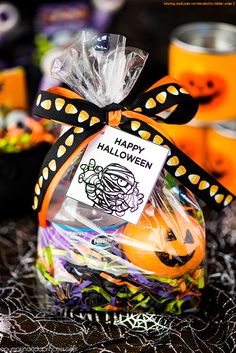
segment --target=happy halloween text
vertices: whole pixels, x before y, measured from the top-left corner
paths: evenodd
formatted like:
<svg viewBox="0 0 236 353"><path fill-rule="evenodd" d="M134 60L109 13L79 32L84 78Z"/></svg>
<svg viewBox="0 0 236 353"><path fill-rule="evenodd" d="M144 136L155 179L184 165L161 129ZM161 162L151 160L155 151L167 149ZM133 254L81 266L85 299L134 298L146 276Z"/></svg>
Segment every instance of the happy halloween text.
<svg viewBox="0 0 236 353"><path fill-rule="evenodd" d="M99 149L110 154L122 159L126 159L128 161L132 163L134 163L150 170L152 167L152 163L140 157L138 157L134 155L124 151L120 151L118 148L112 147L103 143L99 142L98 146L97 144L97 149ZM128 150L133 151L137 151L140 155L145 149L145 148L131 142L126 142L128 141L118 138L113 143L117 145L123 147Z"/></svg>

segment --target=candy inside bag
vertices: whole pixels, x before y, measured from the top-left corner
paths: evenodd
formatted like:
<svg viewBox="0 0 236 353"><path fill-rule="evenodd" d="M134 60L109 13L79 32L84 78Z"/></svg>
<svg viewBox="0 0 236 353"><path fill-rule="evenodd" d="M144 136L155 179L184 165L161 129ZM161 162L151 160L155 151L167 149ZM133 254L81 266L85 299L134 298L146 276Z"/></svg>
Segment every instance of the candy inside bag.
<svg viewBox="0 0 236 353"><path fill-rule="evenodd" d="M47 225L39 227L37 268L40 280L46 290L47 298L56 305L77 307L81 311L165 312L178 313L192 310L198 306L204 281L205 231L202 211L193 195L164 169L159 177L140 218L136 225L125 221L110 212L114 201L121 194L127 193L127 187L132 188L132 172L124 177L117 165L105 173L106 183L102 184L100 176L101 170L91 170L89 187L93 189L95 185L100 187L99 197L102 197L107 209L92 207L67 196L67 191L83 155L83 150L64 173L52 196L47 216ZM67 50L64 55L56 60L52 69L53 75L66 83L84 98L100 107L104 107L114 103L119 104L129 93L138 78L147 57L146 53L136 49L125 47L125 38L118 35L95 36L83 32L75 45ZM106 188L112 188L113 198L107 198ZM123 205L118 206L123 210Z"/></svg>
<svg viewBox="0 0 236 353"><path fill-rule="evenodd" d="M71 199L65 200L55 218L47 227L39 229L38 255L37 266L41 281L47 290L50 299L56 304L74 306L86 311L99 311L110 310L114 311L163 312L180 313L189 310L198 306L201 294L200 290L204 285L204 271L203 264L205 253L205 237L203 217L202 212L193 196L168 175L164 174L159 180L142 215L138 224L125 223L96 209L92 210Z"/></svg>

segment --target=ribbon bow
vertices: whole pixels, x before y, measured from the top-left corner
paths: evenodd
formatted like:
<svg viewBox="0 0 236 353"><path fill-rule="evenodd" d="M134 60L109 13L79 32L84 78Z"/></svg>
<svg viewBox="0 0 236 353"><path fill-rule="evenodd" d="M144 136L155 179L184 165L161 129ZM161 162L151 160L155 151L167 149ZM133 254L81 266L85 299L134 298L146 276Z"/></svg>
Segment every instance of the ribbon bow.
<svg viewBox="0 0 236 353"><path fill-rule="evenodd" d="M111 126L118 127L122 130L141 138L169 148L170 154L165 164L164 168L201 199L205 201L209 206L219 211L235 200L235 196L179 149L170 141L161 127L155 120L162 121L168 124L184 124L191 120L197 111L198 106L189 93L174 80L168 76L157 82L138 97L128 111L119 104L112 104L102 109L68 89L57 87L52 88L47 91L40 91L38 95L34 109L34 114L61 123L71 126L56 142L45 157L35 189L34 204L32 208L39 211L39 221L41 226L45 228L47 212L52 195L63 174L79 153L107 124Z"/></svg>

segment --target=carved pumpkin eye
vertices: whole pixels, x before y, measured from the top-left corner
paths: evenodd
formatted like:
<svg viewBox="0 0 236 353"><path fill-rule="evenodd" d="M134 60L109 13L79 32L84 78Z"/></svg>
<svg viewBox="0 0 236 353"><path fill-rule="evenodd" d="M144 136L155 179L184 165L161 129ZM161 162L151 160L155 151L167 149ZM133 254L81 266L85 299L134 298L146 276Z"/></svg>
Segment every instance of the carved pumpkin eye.
<svg viewBox="0 0 236 353"><path fill-rule="evenodd" d="M167 241L172 241L177 240L177 239L174 233L172 232L174 231L169 231L167 234Z"/></svg>
<svg viewBox="0 0 236 353"><path fill-rule="evenodd" d="M187 229L184 241L186 244L192 244L194 243L194 239L192 235L192 234L189 229Z"/></svg>
<svg viewBox="0 0 236 353"><path fill-rule="evenodd" d="M215 84L211 81L208 81L207 84L208 88L212 88L214 85Z"/></svg>
<svg viewBox="0 0 236 353"><path fill-rule="evenodd" d="M181 226L180 229L173 224L173 228L169 226L158 211L154 208L154 213L150 215L146 213L140 218L138 225L134 225L129 223L125 226L123 234L131 241L126 243L122 244L122 250L129 261L136 266L140 266L145 270L151 271L160 277L173 278L181 276L197 268L202 261L205 253L205 237L204 232L198 222L192 216L188 215L188 219L178 212L174 212L174 216ZM181 231L181 240L178 236L178 231ZM165 237L165 241L163 241L163 234Z"/></svg>

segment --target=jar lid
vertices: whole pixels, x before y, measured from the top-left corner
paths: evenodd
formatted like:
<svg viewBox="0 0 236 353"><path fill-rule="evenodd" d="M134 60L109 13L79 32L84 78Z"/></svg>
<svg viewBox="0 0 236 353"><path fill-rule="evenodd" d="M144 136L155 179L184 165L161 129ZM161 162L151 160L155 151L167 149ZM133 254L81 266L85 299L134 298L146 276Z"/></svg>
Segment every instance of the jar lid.
<svg viewBox="0 0 236 353"><path fill-rule="evenodd" d="M225 54L229 54L236 53L236 26L230 24L217 22L193 22L178 27L172 32L171 37L171 42L184 49L193 52L204 53Z"/></svg>
<svg viewBox="0 0 236 353"><path fill-rule="evenodd" d="M214 129L217 130L218 134L219 132L220 134L233 139L236 139L236 120L234 120L226 123L222 123L214 125Z"/></svg>

